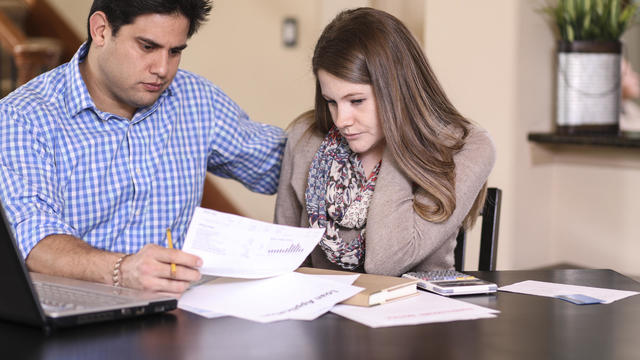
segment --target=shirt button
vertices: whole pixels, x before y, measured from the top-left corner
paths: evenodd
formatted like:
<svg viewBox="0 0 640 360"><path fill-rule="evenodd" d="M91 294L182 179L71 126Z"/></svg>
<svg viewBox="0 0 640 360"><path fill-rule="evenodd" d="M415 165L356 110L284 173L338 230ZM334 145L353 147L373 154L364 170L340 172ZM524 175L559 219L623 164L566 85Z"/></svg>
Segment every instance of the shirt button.
<svg viewBox="0 0 640 360"><path fill-rule="evenodd" d="M141 173L141 172L140 168L136 168L136 170L135 170L138 175L142 174Z"/></svg>
<svg viewBox="0 0 640 360"><path fill-rule="evenodd" d="M137 210L135 213L136 216L139 216L141 212L140 210Z"/></svg>

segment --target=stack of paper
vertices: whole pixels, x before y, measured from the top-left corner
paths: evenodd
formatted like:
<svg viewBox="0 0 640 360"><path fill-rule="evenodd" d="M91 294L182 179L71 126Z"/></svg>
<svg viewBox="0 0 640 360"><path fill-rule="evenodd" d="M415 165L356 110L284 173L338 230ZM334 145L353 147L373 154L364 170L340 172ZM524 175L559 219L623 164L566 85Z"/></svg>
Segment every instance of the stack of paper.
<svg viewBox="0 0 640 360"><path fill-rule="evenodd" d="M279 276L259 280L249 279L219 278L198 286L187 291L179 301L179 307L208 317L227 315L260 322L268 322L289 319L312 320L328 311L337 303L351 297L363 289L349 284L358 276L345 278L343 282L328 280L321 277L290 272Z"/></svg>
<svg viewBox="0 0 640 360"><path fill-rule="evenodd" d="M332 281L322 277L293 273L318 243L323 233L324 229L299 228L272 224L202 208L197 208L190 224L182 250L199 256L203 259L202 274L221 277L196 286L187 291L179 301L179 308L209 317L228 315L263 322L291 319L311 320L326 312L335 304L351 297L363 289L351 285L358 275L345 278L340 281Z"/></svg>
<svg viewBox="0 0 640 360"><path fill-rule="evenodd" d="M205 209L197 208L190 225L182 250L199 256L203 259L202 274L220 276L191 288L181 297L178 307L208 317L229 315L260 322L268 322L288 319L311 320L330 310L345 317L373 327L402 325L493 317L497 311L436 295L420 292L416 297L415 281L369 275L358 281L369 290L364 296L351 300L355 303L366 306L402 297L410 297L399 301L368 307L344 305L333 306L363 291L363 287L351 286L360 274L341 275L325 274L315 275L293 272L320 241L324 230L275 225Z"/></svg>

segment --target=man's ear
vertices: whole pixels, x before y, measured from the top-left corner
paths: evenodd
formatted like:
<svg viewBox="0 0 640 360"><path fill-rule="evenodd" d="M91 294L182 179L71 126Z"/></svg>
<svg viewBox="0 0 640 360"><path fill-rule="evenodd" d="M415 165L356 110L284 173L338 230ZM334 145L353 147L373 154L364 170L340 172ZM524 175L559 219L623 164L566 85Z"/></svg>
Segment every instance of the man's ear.
<svg viewBox="0 0 640 360"><path fill-rule="evenodd" d="M111 28L105 13L101 11L96 11L90 16L89 21L89 31L92 38L92 43L98 46L104 45L106 39L112 35Z"/></svg>

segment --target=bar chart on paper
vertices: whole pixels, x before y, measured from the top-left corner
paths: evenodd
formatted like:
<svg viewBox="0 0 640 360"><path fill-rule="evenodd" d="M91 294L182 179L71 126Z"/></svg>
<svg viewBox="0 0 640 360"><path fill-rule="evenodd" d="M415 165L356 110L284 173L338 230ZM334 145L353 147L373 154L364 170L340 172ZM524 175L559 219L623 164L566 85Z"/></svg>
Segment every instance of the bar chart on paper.
<svg viewBox="0 0 640 360"><path fill-rule="evenodd" d="M269 249L268 248L267 253L271 255L271 254L275 255L282 254L291 254L300 253L304 251L304 249L299 243L295 243L286 248L281 248Z"/></svg>

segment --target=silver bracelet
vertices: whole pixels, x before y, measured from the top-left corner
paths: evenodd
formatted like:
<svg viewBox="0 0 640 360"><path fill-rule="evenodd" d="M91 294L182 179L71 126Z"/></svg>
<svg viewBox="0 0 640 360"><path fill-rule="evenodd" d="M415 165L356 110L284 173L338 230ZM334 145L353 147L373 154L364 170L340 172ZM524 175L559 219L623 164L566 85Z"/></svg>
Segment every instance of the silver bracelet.
<svg viewBox="0 0 640 360"><path fill-rule="evenodd" d="M122 277L121 268L120 270L121 265L124 260L130 254L128 254L121 256L116 262L113 269L112 276L113 286L117 287L121 287L122 285Z"/></svg>

